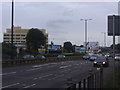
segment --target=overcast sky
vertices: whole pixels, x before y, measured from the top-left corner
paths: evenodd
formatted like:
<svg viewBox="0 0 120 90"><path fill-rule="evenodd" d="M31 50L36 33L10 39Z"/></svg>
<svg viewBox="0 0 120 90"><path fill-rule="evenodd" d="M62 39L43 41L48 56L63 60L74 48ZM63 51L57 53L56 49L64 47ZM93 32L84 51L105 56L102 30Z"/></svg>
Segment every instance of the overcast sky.
<svg viewBox="0 0 120 90"><path fill-rule="evenodd" d="M104 40L102 32L107 32L107 16L109 15L118 14L118 3L116 2L17 2L15 3L14 22L14 26L20 26L23 28L28 29L33 28L46 29L47 32L49 36L49 44L52 40L54 43L55 44L63 44L63 42L67 41L71 41L73 45L74 44L79 45L83 44L84 40L84 21L80 21L80 19L93 19L89 21L88 22L88 40L91 42L99 41L100 45L104 45L103 40ZM2 5L2 32L3 34L6 30L6 28L10 28L11 26L11 3L7 2L5 2L1 4L0 5ZM108 36L110 37L107 37L107 44L108 46L112 44L112 37Z"/></svg>

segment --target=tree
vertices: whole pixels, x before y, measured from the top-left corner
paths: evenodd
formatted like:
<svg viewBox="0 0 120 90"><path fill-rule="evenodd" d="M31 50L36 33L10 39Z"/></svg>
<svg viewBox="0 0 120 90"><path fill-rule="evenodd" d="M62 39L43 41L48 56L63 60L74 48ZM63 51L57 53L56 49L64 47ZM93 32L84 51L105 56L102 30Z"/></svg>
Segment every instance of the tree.
<svg viewBox="0 0 120 90"><path fill-rule="evenodd" d="M120 53L120 44L115 44L115 51L116 53ZM112 49L113 49L113 44L109 47Z"/></svg>
<svg viewBox="0 0 120 90"><path fill-rule="evenodd" d="M76 45L71 46L73 47L72 51L75 52L75 49Z"/></svg>
<svg viewBox="0 0 120 90"><path fill-rule="evenodd" d="M43 33L43 32L36 28L32 28L32 30L31 28L27 34L26 39L27 45L27 49L30 51L35 51L35 52L39 50L37 49L42 47L40 46L45 46L46 44L46 37Z"/></svg>
<svg viewBox="0 0 120 90"><path fill-rule="evenodd" d="M68 53L74 52L73 51L73 47L71 42L65 42L64 45L64 50Z"/></svg>
<svg viewBox="0 0 120 90"><path fill-rule="evenodd" d="M3 42L2 45L2 58L6 58L4 59L10 58L11 52L11 48L12 48L10 43L7 43ZM15 49L17 49L14 45L13 47L13 56L15 57L17 54L17 50Z"/></svg>
<svg viewBox="0 0 120 90"><path fill-rule="evenodd" d="M115 47L117 53L120 53L120 44L117 44Z"/></svg>
<svg viewBox="0 0 120 90"><path fill-rule="evenodd" d="M80 47L84 47L84 45L80 45Z"/></svg>

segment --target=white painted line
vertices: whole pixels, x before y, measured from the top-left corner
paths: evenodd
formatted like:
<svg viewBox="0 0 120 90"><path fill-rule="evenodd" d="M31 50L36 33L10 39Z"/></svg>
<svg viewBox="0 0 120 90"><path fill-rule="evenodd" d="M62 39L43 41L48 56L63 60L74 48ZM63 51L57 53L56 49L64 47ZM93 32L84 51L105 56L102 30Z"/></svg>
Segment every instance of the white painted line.
<svg viewBox="0 0 120 90"><path fill-rule="evenodd" d="M15 74L17 72L9 72L11 73L6 73L0 74L1 75L6 75L11 74Z"/></svg>
<svg viewBox="0 0 120 90"><path fill-rule="evenodd" d="M37 80L39 78L35 78L32 80Z"/></svg>
<svg viewBox="0 0 120 90"><path fill-rule="evenodd" d="M62 66L59 68L63 69L61 68L66 68L71 66L73 65L70 65L66 66Z"/></svg>
<svg viewBox="0 0 120 90"><path fill-rule="evenodd" d="M35 80L47 77L52 75L54 74L50 74L48 75L43 76L36 78L32 79Z"/></svg>
<svg viewBox="0 0 120 90"><path fill-rule="evenodd" d="M61 71L62 72L66 72L72 69L69 69Z"/></svg>
<svg viewBox="0 0 120 90"><path fill-rule="evenodd" d="M36 68L34 69L29 69L26 71L31 71L39 69L42 69L40 68Z"/></svg>
<svg viewBox="0 0 120 90"><path fill-rule="evenodd" d="M64 76L64 74L60 75L59 75L53 78L47 80L51 80Z"/></svg>
<svg viewBox="0 0 120 90"><path fill-rule="evenodd" d="M41 65L36 65L31 67L35 67L36 68L37 67L46 66L50 64L45 64Z"/></svg>
<svg viewBox="0 0 120 90"><path fill-rule="evenodd" d="M50 74L48 75L47 75L39 77L39 79L47 77L52 75L54 74Z"/></svg>
<svg viewBox="0 0 120 90"><path fill-rule="evenodd" d="M16 84L12 84L7 86L1 87L4 88L5 88L13 86L20 84L21 83L14 83Z"/></svg>
<svg viewBox="0 0 120 90"><path fill-rule="evenodd" d="M49 63L52 64L59 64L57 63Z"/></svg>
<svg viewBox="0 0 120 90"><path fill-rule="evenodd" d="M28 86L22 87L24 88L28 88L36 85L37 84L33 84Z"/></svg>
<svg viewBox="0 0 120 90"><path fill-rule="evenodd" d="M100 70L100 68L97 68L97 70Z"/></svg>

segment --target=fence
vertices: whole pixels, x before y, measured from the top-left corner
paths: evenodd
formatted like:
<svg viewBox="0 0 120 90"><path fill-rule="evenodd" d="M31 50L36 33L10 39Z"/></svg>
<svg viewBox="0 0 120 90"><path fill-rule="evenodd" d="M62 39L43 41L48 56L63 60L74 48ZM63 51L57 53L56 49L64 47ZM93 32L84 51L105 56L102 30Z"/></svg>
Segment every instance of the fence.
<svg viewBox="0 0 120 90"><path fill-rule="evenodd" d="M9 60L11 59L6 60L2 60L2 65L4 66L8 66L22 64L28 64L39 63L52 62L60 61L64 61L67 60L65 61L69 60L73 60L80 59L83 57L79 56L68 56L65 58L59 58L53 57L49 57L45 59L21 59Z"/></svg>
<svg viewBox="0 0 120 90"><path fill-rule="evenodd" d="M71 81L69 80L68 79L68 83L66 87L65 86L65 90L87 90L85 89L90 90L88 89L93 90L95 90L99 88L100 89L104 88L103 87L103 68L101 67L99 68L98 69L95 73L94 71L94 73L90 71L88 76L87 76L83 78L78 82L72 83L72 79Z"/></svg>

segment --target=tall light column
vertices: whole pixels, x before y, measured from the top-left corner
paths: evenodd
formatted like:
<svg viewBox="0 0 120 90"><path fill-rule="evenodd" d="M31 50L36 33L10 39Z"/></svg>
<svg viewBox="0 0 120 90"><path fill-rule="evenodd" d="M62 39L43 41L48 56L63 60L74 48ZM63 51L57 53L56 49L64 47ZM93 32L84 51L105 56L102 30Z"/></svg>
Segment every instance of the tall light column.
<svg viewBox="0 0 120 90"><path fill-rule="evenodd" d="M11 24L11 58L12 60L14 56L13 55L13 30L14 24L13 26L14 16L14 1L12 0L12 11Z"/></svg>
<svg viewBox="0 0 120 90"><path fill-rule="evenodd" d="M88 20L93 20L91 19L80 19L80 20L85 22L85 53L87 50L87 24Z"/></svg>
<svg viewBox="0 0 120 90"><path fill-rule="evenodd" d="M102 32L100 33L104 34L104 47L106 47L106 32Z"/></svg>

